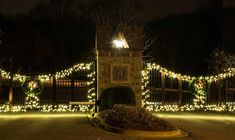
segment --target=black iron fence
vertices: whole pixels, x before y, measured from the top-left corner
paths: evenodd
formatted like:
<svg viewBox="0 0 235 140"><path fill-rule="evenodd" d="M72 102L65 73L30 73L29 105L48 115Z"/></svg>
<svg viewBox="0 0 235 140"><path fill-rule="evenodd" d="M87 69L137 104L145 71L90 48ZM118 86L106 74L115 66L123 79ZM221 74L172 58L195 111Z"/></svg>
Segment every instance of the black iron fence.
<svg viewBox="0 0 235 140"><path fill-rule="evenodd" d="M189 86L189 82L185 81L179 80L176 78L169 78L168 76L161 73L157 70L153 69L149 71L149 83L147 88L149 89L149 102L156 104L163 105L177 105L181 106L186 104L193 105L194 94L193 93ZM206 96L206 104L209 105L231 104L235 104L235 77L231 77L226 79L215 82L210 83L209 87L209 91L207 95Z"/></svg>
<svg viewBox="0 0 235 140"><path fill-rule="evenodd" d="M75 72L71 75L65 78L59 79L58 80L52 77L51 78L51 79L44 82L44 87L43 92L39 95L38 96L40 100L40 104L69 104L69 102L88 102L88 98L87 98L89 87L88 83L90 80L88 76L90 72L90 70L84 70L86 69L78 71ZM18 81L14 81L13 84L13 105L24 105L26 96L23 92L22 85L23 84ZM0 78L0 104L5 104L10 101L9 100L9 90L10 80Z"/></svg>

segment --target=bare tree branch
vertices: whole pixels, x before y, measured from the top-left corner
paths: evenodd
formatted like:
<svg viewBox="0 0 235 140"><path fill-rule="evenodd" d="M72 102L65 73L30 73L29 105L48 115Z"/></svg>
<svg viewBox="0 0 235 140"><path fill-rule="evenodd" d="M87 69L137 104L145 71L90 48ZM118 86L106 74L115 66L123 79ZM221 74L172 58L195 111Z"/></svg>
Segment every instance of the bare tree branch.
<svg viewBox="0 0 235 140"><path fill-rule="evenodd" d="M153 53L151 50L151 48L156 41L157 39L157 37L150 32L152 31L146 28L144 31L144 46L142 50L143 57L142 55L142 57L145 62L150 62L154 60Z"/></svg>
<svg viewBox="0 0 235 140"><path fill-rule="evenodd" d="M90 2L89 10L88 12L89 14L93 19L96 23L98 25L130 25L130 23L134 22L134 17L137 12L138 12L136 4L130 1L120 0L93 0L91 1Z"/></svg>
<svg viewBox="0 0 235 140"><path fill-rule="evenodd" d="M218 48L213 51L211 57L212 55L212 57L209 63L209 69L212 70L213 73L216 73L223 72L223 71L228 69L229 68L234 68L235 66L235 56L234 54L230 54L226 52L221 49L218 49Z"/></svg>
<svg viewBox="0 0 235 140"><path fill-rule="evenodd" d="M224 61L227 62L223 65L226 65L224 67L228 68L235 67L235 55L229 54L226 56L225 55Z"/></svg>

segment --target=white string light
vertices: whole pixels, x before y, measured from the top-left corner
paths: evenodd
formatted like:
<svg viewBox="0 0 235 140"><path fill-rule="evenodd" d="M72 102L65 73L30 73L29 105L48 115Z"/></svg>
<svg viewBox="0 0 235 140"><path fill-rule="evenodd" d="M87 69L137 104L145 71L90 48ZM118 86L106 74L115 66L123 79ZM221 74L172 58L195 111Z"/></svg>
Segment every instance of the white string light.
<svg viewBox="0 0 235 140"><path fill-rule="evenodd" d="M59 106L46 105L40 106L39 103L39 98L36 96L29 94L26 98L26 102L25 106L12 106L11 109L12 112L26 112L28 108L29 109L38 109L43 112L64 112L83 111L89 111L94 110L94 105L80 105L72 107L69 105L57 105ZM96 98L95 83L95 75L96 75L95 71L93 67L93 63L81 63L69 68L70 69L63 70L59 72L56 72L55 76L56 80L64 78L70 76L72 73L77 72L83 70L87 70L88 72L87 76L88 80L87 84L89 88L87 92L88 92L87 96L88 102L95 102ZM22 75L18 74L15 74L13 78L14 81L20 81L22 84L29 76ZM45 82L52 79L52 74L48 74L46 75L38 75L37 77L41 82ZM5 79L11 79L10 74L10 72L7 72L1 69L0 70L0 77L4 78ZM0 112L8 112L11 110L10 109L9 105L3 105L1 106L0 107ZM33 97L33 100L29 100L32 99Z"/></svg>
<svg viewBox="0 0 235 140"><path fill-rule="evenodd" d="M147 63L146 67L142 70L142 106L147 109L151 111L192 111L197 110L204 109L204 111L235 111L235 105L231 104L221 105L205 105L206 98L205 94L206 95L205 91L201 90L196 91L195 97L193 100L193 105L185 105L181 106L177 105L161 105L157 103L151 102L149 102L150 95L150 91L148 87L150 79L150 70L154 70L154 69L167 76L171 78L175 78L182 81L191 82L196 79L209 81L209 83L214 82L225 79L231 77L235 75L235 68L230 68L223 73L217 74L219 75L209 76L204 76L206 77L201 76L197 77L186 75L184 75L170 71L165 68L164 68L159 65L152 63ZM198 86L196 85L195 85L193 86Z"/></svg>

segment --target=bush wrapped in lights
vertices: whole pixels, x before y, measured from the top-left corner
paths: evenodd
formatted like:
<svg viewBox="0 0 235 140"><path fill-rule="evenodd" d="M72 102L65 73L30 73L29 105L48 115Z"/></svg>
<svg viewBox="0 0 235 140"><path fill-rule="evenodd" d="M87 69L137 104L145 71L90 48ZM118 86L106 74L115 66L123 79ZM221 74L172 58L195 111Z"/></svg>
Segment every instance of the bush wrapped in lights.
<svg viewBox="0 0 235 140"><path fill-rule="evenodd" d="M24 83L23 82L22 87L24 92L27 96L25 100L25 108L28 109L32 110L33 109L39 109L39 98L36 96L38 95L42 92L43 88L44 87L42 83L39 79L33 78L30 78L26 79Z"/></svg>
<svg viewBox="0 0 235 140"><path fill-rule="evenodd" d="M27 109L31 109L29 110L34 109L39 109L39 99L36 95L32 94L28 94L25 100L25 108Z"/></svg>

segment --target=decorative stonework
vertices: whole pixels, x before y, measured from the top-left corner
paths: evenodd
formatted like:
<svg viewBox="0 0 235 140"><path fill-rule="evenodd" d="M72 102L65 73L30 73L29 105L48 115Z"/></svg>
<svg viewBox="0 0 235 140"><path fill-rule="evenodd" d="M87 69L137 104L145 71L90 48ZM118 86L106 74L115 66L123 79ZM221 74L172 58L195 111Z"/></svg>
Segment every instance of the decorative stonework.
<svg viewBox="0 0 235 140"><path fill-rule="evenodd" d="M119 64L113 65L111 63L111 74L110 72L111 76L110 74L111 81L110 79L112 85L113 82L114 83L129 83L130 81L130 66L128 65Z"/></svg>

